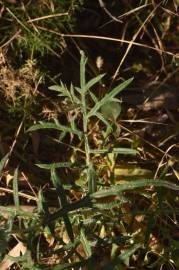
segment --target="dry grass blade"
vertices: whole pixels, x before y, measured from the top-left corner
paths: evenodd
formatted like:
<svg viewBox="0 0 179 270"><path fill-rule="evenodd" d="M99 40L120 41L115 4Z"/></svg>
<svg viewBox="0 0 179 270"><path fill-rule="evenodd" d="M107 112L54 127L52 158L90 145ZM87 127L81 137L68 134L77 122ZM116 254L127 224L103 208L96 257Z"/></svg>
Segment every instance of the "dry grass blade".
<svg viewBox="0 0 179 270"><path fill-rule="evenodd" d="M9 155L7 160L4 165L4 169L8 164L9 162L9 159L11 156L15 146L17 142L17 139L21 131L24 121L24 118L20 123L18 128L17 129L14 140L10 148ZM0 181L2 178L2 174L0 177Z"/></svg>
<svg viewBox="0 0 179 270"><path fill-rule="evenodd" d="M12 41L18 37L21 32L21 29L19 30L7 41L2 45L1 44L0 49L2 49L7 46L11 44Z"/></svg>
<svg viewBox="0 0 179 270"><path fill-rule="evenodd" d="M27 22L29 23L37 21L44 20L56 17L67 16L69 15L67 12L65 13L51 14L44 16L32 19L29 19Z"/></svg>
<svg viewBox="0 0 179 270"><path fill-rule="evenodd" d="M172 11L163 7L161 8L167 13L171 14L171 15L179 17L179 14Z"/></svg>
<svg viewBox="0 0 179 270"><path fill-rule="evenodd" d="M120 62L120 63L113 76L113 79L114 81L117 76L121 67L127 56L131 48L134 43L134 42L145 25L146 23L150 21L155 14L155 12L160 5L161 4L157 5L147 17L138 30L134 35L126 50L126 51ZM160 50L161 52L161 49Z"/></svg>
<svg viewBox="0 0 179 270"><path fill-rule="evenodd" d="M155 180L158 176L158 174L160 169L163 165L164 164L164 160L167 156L167 155L172 148L176 147L176 144L171 145L167 150L166 150L159 163L157 169L155 173L154 178ZM173 160L174 162L173 158L171 158L168 163L171 163L172 166Z"/></svg>
<svg viewBox="0 0 179 270"><path fill-rule="evenodd" d="M153 148L160 152L160 153L165 154L165 150L164 152L163 150L152 143L145 139L141 136L138 134L137 134L129 129L125 127L125 126L120 123L119 122L119 126L123 129L130 133L131 134L132 134L138 137L147 144L151 146ZM166 155L171 158L172 156L168 154Z"/></svg>
<svg viewBox="0 0 179 270"><path fill-rule="evenodd" d="M22 192L18 192L18 194L19 196L27 199L30 200L34 201L38 201L38 198L35 197L24 193ZM13 190L6 188L0 187L0 191L3 192L5 192L13 194Z"/></svg>
<svg viewBox="0 0 179 270"><path fill-rule="evenodd" d="M110 18L113 18L111 19L117 22L122 23L122 21L117 17L113 16L105 6L105 5L102 0L98 0L100 6Z"/></svg>
<svg viewBox="0 0 179 270"><path fill-rule="evenodd" d="M129 11L117 17L119 19L121 19L134 13L142 9L151 5L152 4L145 4L141 6L140 6ZM99 27L101 28L111 23L113 20L110 20L110 21L106 23Z"/></svg>
<svg viewBox="0 0 179 270"><path fill-rule="evenodd" d="M164 50L164 51L158 48L153 47L146 44L136 42L132 41L131 41L124 39L113 38L105 36L88 35L78 34L68 34L60 33L56 31L43 27L38 26L38 28L42 30L42 31L46 31L52 33L61 37L74 38L89 39L93 39L109 41L113 42L122 43L130 44L132 45L141 47L153 50L154 51L160 52L176 58L177 59L179 59L179 55L171 52L169 51Z"/></svg>

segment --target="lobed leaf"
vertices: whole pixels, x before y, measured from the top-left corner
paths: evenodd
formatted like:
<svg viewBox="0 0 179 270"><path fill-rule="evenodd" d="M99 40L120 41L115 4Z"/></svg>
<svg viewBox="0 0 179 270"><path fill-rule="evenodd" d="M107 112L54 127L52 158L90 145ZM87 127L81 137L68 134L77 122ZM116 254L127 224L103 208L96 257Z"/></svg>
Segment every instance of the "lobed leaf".
<svg viewBox="0 0 179 270"><path fill-rule="evenodd" d="M52 123L44 122L40 121L39 124L36 124L31 127L26 131L28 132L35 131L41 129L55 129L60 131L72 133L78 135L80 137L82 136L82 132L78 130L75 130L71 128L60 124Z"/></svg>

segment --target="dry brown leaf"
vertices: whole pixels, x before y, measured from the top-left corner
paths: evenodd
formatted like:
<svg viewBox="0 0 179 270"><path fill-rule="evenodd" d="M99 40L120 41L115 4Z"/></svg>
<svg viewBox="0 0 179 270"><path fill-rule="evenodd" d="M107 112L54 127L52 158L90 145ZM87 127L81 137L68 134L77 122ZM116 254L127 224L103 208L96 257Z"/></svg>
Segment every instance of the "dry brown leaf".
<svg viewBox="0 0 179 270"><path fill-rule="evenodd" d="M27 249L25 245L21 242L18 242L18 244L16 244L16 246L9 251L8 255L14 257L19 257L21 254L24 255ZM6 255L5 257L0 265L0 270L5 270L7 269L15 263L11 260L7 258L6 259Z"/></svg>
<svg viewBox="0 0 179 270"><path fill-rule="evenodd" d="M13 178L13 174L12 176L9 172L6 177L6 184L8 187L10 183Z"/></svg>

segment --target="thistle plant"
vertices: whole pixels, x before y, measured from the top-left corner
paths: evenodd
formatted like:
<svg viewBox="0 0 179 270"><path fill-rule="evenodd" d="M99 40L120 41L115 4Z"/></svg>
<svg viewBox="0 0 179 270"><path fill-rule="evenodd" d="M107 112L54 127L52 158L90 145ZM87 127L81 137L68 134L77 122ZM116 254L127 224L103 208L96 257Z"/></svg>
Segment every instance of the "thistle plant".
<svg viewBox="0 0 179 270"><path fill-rule="evenodd" d="M117 119L121 112L121 101L117 95L128 86L132 82L133 78L126 80L107 93L99 100L92 90L94 85L102 81L104 74L98 76L86 82L86 68L87 58L82 50L80 65L80 87L75 87L72 83L69 90L64 84L50 86L49 89L57 92L60 99L65 99L66 103L78 108L78 114L72 118L68 126L62 124L56 119L52 122L41 122L31 127L28 131L32 132L39 129L57 129L61 134L59 141L68 133L73 134L73 136L77 136L78 140L82 142L84 155L84 163L73 162L69 161L49 164L36 164L41 168L51 171L51 180L57 192L60 204L60 209L52 213L43 211L46 215L46 224L49 225L60 219L68 235L69 242L75 243L75 247L81 247L85 255L77 261L70 264L66 264L63 269L69 269L72 267L79 267L85 264L89 267L94 266L95 260L95 249L105 245L111 247L111 255L104 269L110 269L127 261L142 245L138 243L129 246L129 237L112 237L113 234L105 238L99 237L103 229L107 230L107 225L112 231L116 221L120 223L120 218L118 214L122 205L130 201L124 192L146 187L149 186L163 187L175 190L179 189L176 185L163 180L157 181L152 179L136 180L117 185L114 183L105 187L105 184L100 183L97 171L98 164L95 164L95 155L102 155L104 156L110 153L114 154L137 155L137 150L129 148L113 147L105 147L102 145L94 149L90 144L90 132L89 128L91 121L100 121L103 128L109 134L113 132L113 126L117 123ZM64 167L69 168L78 168L86 174L80 187L76 184L69 187L63 183L56 170ZM66 189L79 190L83 193L81 199L70 203L66 193ZM116 257L113 247L118 249L122 242L127 247L124 254ZM77 120L81 114L81 129L77 127ZM115 209L118 209L116 213Z"/></svg>
<svg viewBox="0 0 179 270"><path fill-rule="evenodd" d="M132 181L126 181L122 183L109 182L106 184L100 180L96 156L105 156L109 154L122 155L137 155L137 150L129 148L115 147L112 145L108 148L105 143L95 148L92 146L90 136L90 124L98 121L101 125L108 135L113 132L113 128L117 125L117 119L121 111L121 102L118 95L124 89L132 82L132 78L125 81L107 93L100 99L93 93L93 86L98 83L103 79L104 74L98 76L86 82L86 67L87 59L82 51L81 53L80 70L80 87L75 87L71 83L70 90L63 84L50 86L50 90L57 92L58 96L68 104L78 109L78 113L72 117L67 125L60 123L59 119L49 122L41 121L30 128L27 132L31 132L41 129L54 129L60 133L59 144L65 139L66 134L70 134L80 142L81 151L84 155L81 162L68 160L61 162L46 164L37 164L38 167L50 171L52 186L56 190L57 198L54 198L58 204L53 210L46 201L42 190L39 191L36 213L28 213L28 211L22 211L19 198L18 183L18 169L15 170L13 181L13 188L14 204L16 209L15 213L10 209L0 207L1 211L10 211L12 223L15 218L21 217L21 234L24 233L25 237L23 240L27 247L25 255L15 259L16 263L28 269L45 269L42 262L43 256L43 250L40 243L44 241L41 236L45 237L47 243L50 240L49 248L50 256L54 255L58 256L51 269L55 270L62 269L79 269L84 266L88 269L126 269L132 256L142 249L146 248L148 244L148 238L151 228L151 223L153 216L163 210L156 207L155 211L151 208L148 213L142 212L149 216L149 221L145 232L143 228L142 235L145 241L141 242L140 230L135 229L134 233L129 231L135 222L134 218L137 213L133 210L127 213L123 211L131 202L131 197L126 193L137 192L140 194L140 190L150 186L167 188L173 190L179 190L179 186L161 179L157 180L149 179L136 179ZM80 184L75 182L70 184L65 183L62 179L57 168L79 168L84 175ZM80 192L80 196L72 201L70 196L70 192ZM1 172L7 157L1 160L0 167ZM37 254L34 255L34 242L38 244L35 248ZM155 190L147 195L149 199ZM156 189L159 197L160 192ZM77 121L80 117L80 123ZM165 211L171 210L165 208ZM101 259L97 258L101 255Z"/></svg>
<svg viewBox="0 0 179 270"><path fill-rule="evenodd" d="M93 92L92 89L93 86L101 81L104 76L104 74L99 75L96 77L86 82L86 74L85 76L87 58L85 56L83 51L81 52L80 73L80 87L75 87L71 84L70 91L62 82L60 86L56 85L50 86L49 89L57 92L59 97L64 98L67 104L74 107L78 108L82 116L82 130L78 130L75 120L77 120L77 116L70 120L70 126L61 125L56 118L53 123L41 122L35 125L28 130L33 131L38 129L42 129L51 128L61 131L64 137L66 133L70 133L78 137L78 139L84 141L85 164L83 164L83 168L85 165L86 175L86 181L88 185L87 193L94 193L97 189L97 185L93 160L94 155L101 154L106 154L110 152L117 154L130 154L134 155L138 153L136 150L128 148L101 148L93 149L90 145L90 141L89 136L90 132L88 128L92 118L97 121L101 121L104 126L104 130L108 130L108 133L112 132L114 124L121 111L121 100L116 96L132 82L133 78L127 80L122 83L114 88L113 90L106 94L103 98L99 100ZM64 163L52 164L48 165L42 164L37 165L43 168L55 168L67 166L73 167L75 164L67 162L66 165ZM87 105L90 103L94 104L91 106Z"/></svg>

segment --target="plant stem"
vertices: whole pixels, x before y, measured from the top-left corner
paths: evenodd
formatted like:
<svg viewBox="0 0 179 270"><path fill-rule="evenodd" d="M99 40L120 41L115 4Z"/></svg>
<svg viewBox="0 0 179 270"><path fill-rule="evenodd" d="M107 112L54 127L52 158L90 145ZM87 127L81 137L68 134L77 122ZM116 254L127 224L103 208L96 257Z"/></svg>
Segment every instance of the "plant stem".
<svg viewBox="0 0 179 270"><path fill-rule="evenodd" d="M86 106L86 95L85 90L82 94L82 105L83 121L83 128L84 136L85 148L86 160L86 164L88 168L90 164L90 150L88 137L87 132L88 132L87 128L88 124L88 120Z"/></svg>

